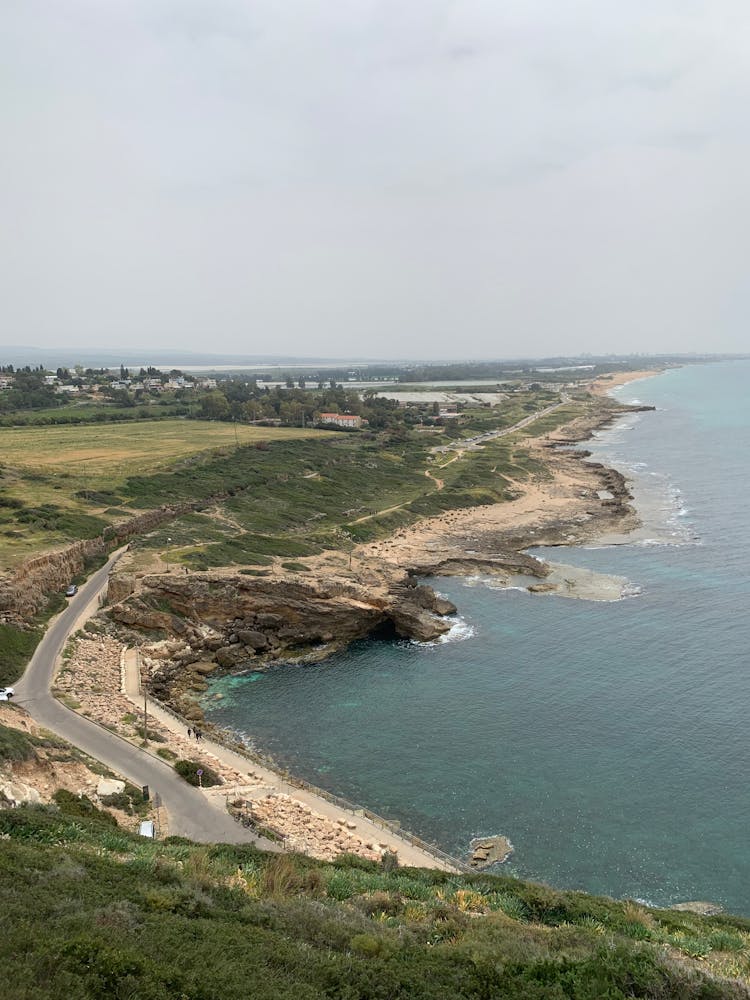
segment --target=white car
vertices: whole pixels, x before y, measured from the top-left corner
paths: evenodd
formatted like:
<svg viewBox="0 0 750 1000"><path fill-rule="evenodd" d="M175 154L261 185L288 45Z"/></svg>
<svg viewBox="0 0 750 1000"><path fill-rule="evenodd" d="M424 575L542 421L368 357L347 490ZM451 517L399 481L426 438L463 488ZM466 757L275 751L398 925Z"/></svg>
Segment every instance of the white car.
<svg viewBox="0 0 750 1000"><path fill-rule="evenodd" d="M9 701L13 698L15 693L13 687L4 687L0 689L0 701Z"/></svg>

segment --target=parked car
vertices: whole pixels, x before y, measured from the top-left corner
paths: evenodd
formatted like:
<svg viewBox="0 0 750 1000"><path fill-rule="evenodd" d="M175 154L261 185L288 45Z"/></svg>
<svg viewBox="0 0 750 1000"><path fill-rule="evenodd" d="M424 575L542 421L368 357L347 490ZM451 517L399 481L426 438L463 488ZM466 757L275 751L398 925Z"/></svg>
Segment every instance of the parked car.
<svg viewBox="0 0 750 1000"><path fill-rule="evenodd" d="M9 701L13 698L15 693L13 687L4 687L0 689L0 701Z"/></svg>
<svg viewBox="0 0 750 1000"><path fill-rule="evenodd" d="M74 596L77 592L78 588L75 584L71 584L66 588L65 595L66 597L70 597Z"/></svg>

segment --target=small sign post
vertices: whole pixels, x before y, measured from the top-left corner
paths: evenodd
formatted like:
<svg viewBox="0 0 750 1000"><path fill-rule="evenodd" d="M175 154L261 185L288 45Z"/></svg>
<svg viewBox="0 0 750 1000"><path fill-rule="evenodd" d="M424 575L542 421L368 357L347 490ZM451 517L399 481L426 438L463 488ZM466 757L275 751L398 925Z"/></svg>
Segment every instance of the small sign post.
<svg viewBox="0 0 750 1000"><path fill-rule="evenodd" d="M202 787L202 780L203 770L199 768L200 769L197 769L198 784L201 789Z"/></svg>

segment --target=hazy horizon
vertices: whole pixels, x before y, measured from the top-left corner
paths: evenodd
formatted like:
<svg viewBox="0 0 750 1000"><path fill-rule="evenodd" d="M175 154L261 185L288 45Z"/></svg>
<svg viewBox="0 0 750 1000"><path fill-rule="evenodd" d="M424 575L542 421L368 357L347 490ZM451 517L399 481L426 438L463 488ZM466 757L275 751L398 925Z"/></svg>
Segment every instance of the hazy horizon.
<svg viewBox="0 0 750 1000"><path fill-rule="evenodd" d="M88 0L8 0L0 13L3 233L0 239L0 345L132 350L332 358L483 360L590 354L742 352L750 294L744 271L750 242L746 106L750 92L750 21L738 0L637 0L627 5L579 0L490 3L486 0L390 2L250 4L242 0L140 0L104 5Z"/></svg>
<svg viewBox="0 0 750 1000"><path fill-rule="evenodd" d="M63 345L43 348L14 345L0 346L0 365L12 365L16 368L42 366L51 371L60 366L72 368L76 365L93 368L101 367L115 370L123 365L135 371L138 367L154 366L163 370L178 369L186 372L264 370L287 370L351 368L450 366L455 365L497 366L502 367L516 365L526 366L543 365L579 367L642 361L644 365L674 362L744 360L750 357L748 353L695 352L689 353L640 352L633 354L525 355L473 358L412 356L370 357L362 355L336 356L267 354L228 354L196 352L174 348L79 347Z"/></svg>

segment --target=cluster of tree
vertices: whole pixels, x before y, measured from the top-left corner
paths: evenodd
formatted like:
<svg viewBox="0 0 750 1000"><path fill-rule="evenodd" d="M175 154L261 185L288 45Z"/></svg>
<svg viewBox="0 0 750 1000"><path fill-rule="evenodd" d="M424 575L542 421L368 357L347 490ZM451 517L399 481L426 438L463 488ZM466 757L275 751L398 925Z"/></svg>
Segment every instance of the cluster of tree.
<svg viewBox="0 0 750 1000"><path fill-rule="evenodd" d="M22 367L16 368L11 364L7 365L0 365L0 374L14 374L15 372L34 373L41 373L45 375L46 371L41 365L32 367L28 365Z"/></svg>
<svg viewBox="0 0 750 1000"><path fill-rule="evenodd" d="M335 413L359 415L376 431L419 421L419 415L401 409L395 400L379 397L369 390L362 395L338 385L312 390L301 388L259 387L255 381L223 380L215 390L208 392L202 397L197 415L207 419L258 422L271 421L293 426L311 425L317 422L321 413Z"/></svg>
<svg viewBox="0 0 750 1000"><path fill-rule="evenodd" d="M25 368L16 371L12 386L0 393L0 412L56 407L64 404L67 401L56 394L54 388L46 384L44 369L33 369Z"/></svg>

